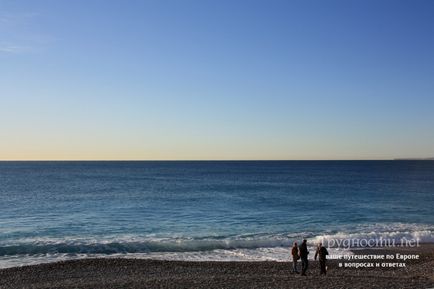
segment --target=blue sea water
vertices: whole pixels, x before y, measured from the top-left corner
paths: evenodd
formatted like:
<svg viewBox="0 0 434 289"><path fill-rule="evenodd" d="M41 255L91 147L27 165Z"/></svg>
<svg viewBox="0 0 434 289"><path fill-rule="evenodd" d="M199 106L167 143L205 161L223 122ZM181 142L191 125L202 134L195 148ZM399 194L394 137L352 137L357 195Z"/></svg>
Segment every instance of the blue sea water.
<svg viewBox="0 0 434 289"><path fill-rule="evenodd" d="M416 238L421 242L434 242L434 161L178 161L170 162L161 161L107 162L0 162L0 267L5 267L63 259L99 256L121 256L185 260L284 260L288 258L288 246L295 240L306 238L312 243L325 238L361 238L365 237Z"/></svg>

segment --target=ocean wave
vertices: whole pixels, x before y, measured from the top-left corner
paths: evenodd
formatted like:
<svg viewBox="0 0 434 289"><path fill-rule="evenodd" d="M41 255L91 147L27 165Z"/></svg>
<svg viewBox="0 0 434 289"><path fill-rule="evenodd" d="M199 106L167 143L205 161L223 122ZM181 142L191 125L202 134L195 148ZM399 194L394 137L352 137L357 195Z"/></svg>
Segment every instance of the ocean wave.
<svg viewBox="0 0 434 289"><path fill-rule="evenodd" d="M316 234L307 232L294 233L290 234L285 233L277 234L255 234L232 236L184 237L180 236L164 237L127 235L85 239L72 237L54 238L44 238L22 239L0 243L0 256L51 254L114 254L176 252L198 252L218 250L226 250L272 248L286 248L291 246L293 242L306 238L312 246L321 241L330 247L338 247L345 240L368 240L387 239L399 242L404 239L409 240L416 240L420 243L434 243L434 227L429 225L399 224L381 224L363 225L340 231ZM353 245L347 248L357 247Z"/></svg>
<svg viewBox="0 0 434 289"><path fill-rule="evenodd" d="M24 254L66 253L71 254L105 254L128 253L172 252L201 251L207 251L221 249L229 250L234 249L249 249L273 247L286 247L291 245L291 239L280 237L258 239L253 238L243 239L183 239L179 238L171 239L166 238L162 239L155 238L143 239L139 241L131 241L123 240L109 241L105 240L97 241L69 240L70 241L56 240L50 240L31 242L21 242L15 245L0 246L0 256Z"/></svg>
<svg viewBox="0 0 434 289"><path fill-rule="evenodd" d="M62 253L30 254L7 256L0 256L0 268L4 268L54 262L80 259L87 258L128 258L179 261L204 261L225 262L229 261L233 262L246 261L264 261L287 262L292 260L290 247L275 247L273 248L239 249L233 249L229 250L223 249L219 249L208 251L171 252L128 253L104 254L74 254ZM350 251L345 251L329 248L328 252L332 255L349 255L354 254ZM314 259L314 254L309 254L310 259ZM310 251L314 250L313 246L308 248Z"/></svg>
<svg viewBox="0 0 434 289"><path fill-rule="evenodd" d="M342 231L331 233L318 235L311 239L312 242L317 243L321 242L329 247L345 247L349 248L389 246L410 244L417 245L417 243L434 243L434 226L428 225L395 223L393 224L374 224L359 226L352 231Z"/></svg>

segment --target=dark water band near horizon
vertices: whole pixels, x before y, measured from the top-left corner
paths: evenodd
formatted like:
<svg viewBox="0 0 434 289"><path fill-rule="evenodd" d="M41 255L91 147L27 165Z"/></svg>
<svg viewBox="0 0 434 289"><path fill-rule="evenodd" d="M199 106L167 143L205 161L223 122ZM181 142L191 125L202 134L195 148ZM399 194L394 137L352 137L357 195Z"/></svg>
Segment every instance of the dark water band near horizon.
<svg viewBox="0 0 434 289"><path fill-rule="evenodd" d="M319 240L337 243L343 240L386 239L400 242L403 238L431 244L434 240L434 161L403 160L399 161L178 161L0 162L0 267L7 267L77 258L122 256L174 260L229 260L234 261L288 260L291 242L307 238L312 247Z"/></svg>

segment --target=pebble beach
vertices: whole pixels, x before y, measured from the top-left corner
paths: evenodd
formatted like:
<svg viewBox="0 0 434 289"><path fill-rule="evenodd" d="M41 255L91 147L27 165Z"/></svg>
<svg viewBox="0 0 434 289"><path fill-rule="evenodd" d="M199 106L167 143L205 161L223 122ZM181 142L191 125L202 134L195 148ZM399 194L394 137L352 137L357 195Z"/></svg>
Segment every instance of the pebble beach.
<svg viewBox="0 0 434 289"><path fill-rule="evenodd" d="M417 260L406 260L404 268L339 268L339 260L329 260L328 265L328 271L327 276L320 276L318 262L311 261L307 276L301 276L291 272L291 262L193 262L114 258L86 259L10 268L0 270L0 289L19 288L59 288L63 289L82 288L205 288L352 288L430 288L434 287L434 244L425 244L417 248L373 249L360 251L356 254L378 254L382 253L393 254L416 254L421 257Z"/></svg>

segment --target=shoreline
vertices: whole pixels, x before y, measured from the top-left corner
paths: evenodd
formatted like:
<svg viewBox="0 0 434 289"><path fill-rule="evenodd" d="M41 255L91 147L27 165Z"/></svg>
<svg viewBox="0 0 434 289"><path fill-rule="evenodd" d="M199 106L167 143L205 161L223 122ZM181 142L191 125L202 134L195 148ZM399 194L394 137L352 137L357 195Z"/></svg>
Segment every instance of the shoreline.
<svg viewBox="0 0 434 289"><path fill-rule="evenodd" d="M421 257L417 260L405 260L405 268L339 268L340 260L328 260L328 276L319 276L319 262L310 261L308 273L306 277L291 273L292 267L292 262L260 261L171 261L144 259L112 258L91 258L0 269L0 289L19 288L193 288L333 288L427 288L434 287L434 244L422 244L416 248L401 247L378 249L365 249L354 251L358 254L416 254Z"/></svg>

